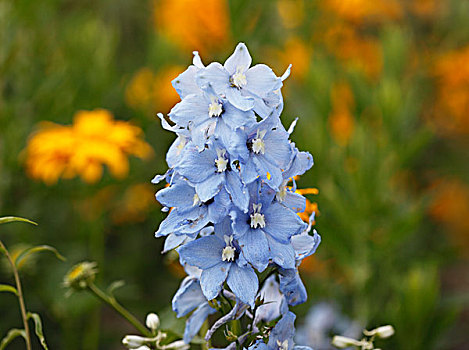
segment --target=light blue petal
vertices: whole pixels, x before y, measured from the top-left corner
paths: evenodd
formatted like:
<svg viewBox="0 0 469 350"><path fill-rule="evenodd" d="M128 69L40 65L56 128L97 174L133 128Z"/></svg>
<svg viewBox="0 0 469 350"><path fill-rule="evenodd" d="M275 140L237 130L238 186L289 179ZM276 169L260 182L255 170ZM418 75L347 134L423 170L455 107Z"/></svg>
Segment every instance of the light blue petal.
<svg viewBox="0 0 469 350"><path fill-rule="evenodd" d="M209 300L216 298L220 291L224 282L226 279L229 272L234 264L226 262L221 261L221 251L220 254L220 262L214 266L203 270L200 281L203 293L205 297Z"/></svg>
<svg viewBox="0 0 469 350"><path fill-rule="evenodd" d="M236 263L233 263L227 278L227 283L233 293L243 302L254 308L254 303L258 290L259 285L258 279L256 274L252 268L248 266L243 267L239 267Z"/></svg>
<svg viewBox="0 0 469 350"><path fill-rule="evenodd" d="M196 81L198 85L202 88L206 88L210 84L213 88L217 94L223 94L230 85L229 81L230 75L226 70L221 64L217 62L213 62L204 69L199 70L196 76Z"/></svg>
<svg viewBox="0 0 469 350"><path fill-rule="evenodd" d="M176 169L179 173L193 183L199 183L204 181L216 171L216 167L215 160L217 157L215 151L211 149L206 149L200 153L195 147L187 147L184 152L183 159Z"/></svg>
<svg viewBox="0 0 469 350"><path fill-rule="evenodd" d="M300 217L291 210L275 202L264 211L266 225L263 230L281 243L288 244L291 236L301 233L307 226L300 218Z"/></svg>
<svg viewBox="0 0 469 350"><path fill-rule="evenodd" d="M226 97L229 102L235 107L241 110L242 111L248 111L253 109L254 105L254 98L249 96L243 96L240 90L235 87L233 87L229 86L225 91Z"/></svg>
<svg viewBox="0 0 469 350"><path fill-rule="evenodd" d="M184 211L186 212L180 213L177 209L173 209L163 221L161 222L157 232L155 233L155 237L159 237L166 236L171 233L178 232L182 229L183 225L182 223L188 216L193 219L197 218L198 210Z"/></svg>
<svg viewBox="0 0 469 350"><path fill-rule="evenodd" d="M174 233L168 235L166 239L165 238L164 247L162 253L166 253L171 250L176 248L186 242L193 240L194 239L190 237L182 234L178 235Z"/></svg>
<svg viewBox="0 0 469 350"><path fill-rule="evenodd" d="M298 152L294 158L289 168L284 174L284 178L288 178L303 174L312 167L314 163L312 155L308 152Z"/></svg>
<svg viewBox="0 0 469 350"><path fill-rule="evenodd" d="M250 110L246 111L242 111L236 108L228 102L223 105L224 111L221 117L229 127L233 130L237 129L243 126L252 127L255 122L256 122L256 118L254 112Z"/></svg>
<svg viewBox="0 0 469 350"><path fill-rule="evenodd" d="M226 216L231 208L231 200L228 194L225 189L221 189L219 193L214 197L214 202L208 205L208 219L213 223L220 222L222 218Z"/></svg>
<svg viewBox="0 0 469 350"><path fill-rule="evenodd" d="M246 73L247 84L245 88L251 93L257 96L262 98L270 92L278 89L282 86L282 82L280 78L277 77L270 67L264 64L257 64L249 69Z"/></svg>
<svg viewBox="0 0 469 350"><path fill-rule="evenodd" d="M249 219L249 215L242 212L238 210L235 210L230 213L233 219L232 227L235 237L238 239L244 235L245 235L248 230L250 230Z"/></svg>
<svg viewBox="0 0 469 350"><path fill-rule="evenodd" d="M278 318L281 314L281 308L282 302L284 298L279 289L279 284L275 279L275 275L271 275L264 283L261 289L259 294L260 298L265 302L258 307L256 311L254 325L261 321L270 322Z"/></svg>
<svg viewBox="0 0 469 350"><path fill-rule="evenodd" d="M197 233L203 228L207 225L210 220L208 216L208 211L205 205L200 207L194 207L194 211L197 211L197 216L193 217L194 216L188 216L186 211L182 214L186 216L184 221L182 222L181 227L178 231L179 233L188 234L188 235Z"/></svg>
<svg viewBox="0 0 469 350"><path fill-rule="evenodd" d="M297 213L300 213L305 211L306 204L306 200L305 197L297 193L292 192L287 189L284 199L281 202L282 204Z"/></svg>
<svg viewBox="0 0 469 350"><path fill-rule="evenodd" d="M295 251L296 257L297 260L301 260L315 253L321 241L321 236L314 229L313 236L309 235L307 231L302 232L301 234L297 235L291 237L291 242L292 246Z"/></svg>
<svg viewBox="0 0 469 350"><path fill-rule="evenodd" d="M190 65L187 70L182 73L172 81L172 84L181 98L181 99L185 98L189 94L199 93L201 91L196 83L196 79L195 78L196 74L199 69L193 65Z"/></svg>
<svg viewBox="0 0 469 350"><path fill-rule="evenodd" d="M241 174L242 181L247 185L253 182L259 177L253 157L249 157L246 162L241 162L240 166Z"/></svg>
<svg viewBox="0 0 469 350"><path fill-rule="evenodd" d="M263 98L257 97L253 97L254 99L254 105L253 109L256 113L258 115L263 119L267 118L268 116L272 114L273 110L272 106L267 105Z"/></svg>
<svg viewBox="0 0 469 350"><path fill-rule="evenodd" d="M198 152L203 151L208 141L210 134L210 130L213 129L216 124L216 120L208 119L199 124L191 126L190 131L192 139L192 143L196 146Z"/></svg>
<svg viewBox="0 0 469 350"><path fill-rule="evenodd" d="M294 306L306 302L307 298L307 293L303 283L300 277L297 269L289 269L285 270L281 268L279 272L280 290L284 295L289 305Z"/></svg>
<svg viewBox="0 0 469 350"><path fill-rule="evenodd" d="M274 262L281 267L286 269L290 269L295 268L295 252L291 245L292 244L284 244L280 243L269 235L267 235L267 238L270 251L271 257Z"/></svg>
<svg viewBox="0 0 469 350"><path fill-rule="evenodd" d="M278 130L274 130L265 134L264 140L266 153L269 157L269 158L274 160L281 169L285 169L290 163L293 156L292 150L289 143L288 139L288 135L286 132Z"/></svg>
<svg viewBox="0 0 469 350"><path fill-rule="evenodd" d="M246 145L246 136L244 132L240 129L234 130L229 127L225 122L226 118L221 118L223 119L219 119L216 125L214 134L216 138L220 140L223 145L230 155L230 160L233 161L236 159L245 159L249 156L249 152ZM231 156L235 154L235 157Z"/></svg>
<svg viewBox="0 0 469 350"><path fill-rule="evenodd" d="M168 187L162 189L156 193L156 198L163 206L170 207L187 207L192 206L193 199L195 192L194 188L189 185L186 181L181 181Z"/></svg>
<svg viewBox="0 0 469 350"><path fill-rule="evenodd" d="M198 333L203 324L210 314L216 313L216 310L210 307L208 303L204 303L197 308L191 315L186 322L186 325L184 333L183 340L187 345Z"/></svg>
<svg viewBox="0 0 469 350"><path fill-rule="evenodd" d="M288 350L292 349L294 345L293 341L293 337L295 333L294 323L296 316L292 312L288 312L283 316L275 326L271 332L269 338L268 346L273 349L277 349L279 343L283 343L284 341L288 341Z"/></svg>
<svg viewBox="0 0 469 350"><path fill-rule="evenodd" d="M186 315L193 310L203 304L207 303L207 300L203 294L200 285L199 280L192 278L187 278L182 281L180 288L177 291L172 300L172 305L173 311L175 311L178 317L182 317Z"/></svg>
<svg viewBox="0 0 469 350"><path fill-rule="evenodd" d="M262 340L258 340L257 342L248 348L248 350L271 350Z"/></svg>
<svg viewBox="0 0 469 350"><path fill-rule="evenodd" d="M245 258L249 262L260 272L264 271L269 263L269 245L264 233L259 229L249 229L242 237L238 238L238 242Z"/></svg>
<svg viewBox="0 0 469 350"><path fill-rule="evenodd" d="M169 149L166 155L166 161L169 167L174 168L180 162L182 158L181 154L183 154L184 150L188 143L188 137L187 137L183 135L179 135L176 139L172 144Z"/></svg>
<svg viewBox="0 0 469 350"><path fill-rule="evenodd" d="M278 191L283 179L281 171L278 166L273 164L266 159L265 155L258 154L260 155L253 156L253 161L255 165L259 175L270 187L276 191ZM270 179L267 177L270 176Z"/></svg>
<svg viewBox="0 0 469 350"><path fill-rule="evenodd" d="M208 102L203 94L192 94L187 96L180 102L175 105L171 110L169 114L170 119L175 123L180 126L187 127L191 123L197 125L210 118L208 112L209 107Z"/></svg>
<svg viewBox="0 0 469 350"><path fill-rule="evenodd" d="M244 43L239 43L236 47L232 55L225 61L224 66L227 71L231 74L235 74L236 70L241 68L241 72L245 71L251 66L252 59L246 46Z"/></svg>
<svg viewBox="0 0 469 350"><path fill-rule="evenodd" d="M196 191L201 201L205 202L209 200L219 193L224 184L225 180L225 175L221 173L215 173L210 176L204 181L200 183L196 184Z"/></svg>
<svg viewBox="0 0 469 350"><path fill-rule="evenodd" d="M241 210L244 212L248 212L249 199L249 195L248 190L244 184L242 183L238 173L233 170L226 173L226 181L225 186L228 193L230 194L234 204Z"/></svg>
<svg viewBox="0 0 469 350"><path fill-rule="evenodd" d="M190 265L198 267L204 270L219 264L222 260L222 252L225 246L224 241L213 235L200 238L194 241L188 243L177 249L180 256L181 261Z"/></svg>

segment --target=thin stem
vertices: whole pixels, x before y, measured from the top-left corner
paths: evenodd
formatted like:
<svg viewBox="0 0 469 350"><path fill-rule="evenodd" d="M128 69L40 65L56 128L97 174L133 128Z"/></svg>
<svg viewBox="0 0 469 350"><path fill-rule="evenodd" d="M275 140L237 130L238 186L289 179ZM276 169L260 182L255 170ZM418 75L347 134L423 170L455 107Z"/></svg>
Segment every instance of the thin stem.
<svg viewBox="0 0 469 350"><path fill-rule="evenodd" d="M88 288L94 295L107 304L113 308L123 317L130 323L143 335L147 337L152 337L152 333L134 316L121 305L117 301L115 298L106 294L101 290L93 283L89 283Z"/></svg>
<svg viewBox="0 0 469 350"><path fill-rule="evenodd" d="M22 318L24 327L25 334L25 338L26 346L27 350L31 350L31 342L28 321L25 304L23 296L22 288L20 280L19 275L14 262L5 246L0 239L0 245L12 268L15 280L16 287L17 291L17 296L19 301L21 313Z"/></svg>

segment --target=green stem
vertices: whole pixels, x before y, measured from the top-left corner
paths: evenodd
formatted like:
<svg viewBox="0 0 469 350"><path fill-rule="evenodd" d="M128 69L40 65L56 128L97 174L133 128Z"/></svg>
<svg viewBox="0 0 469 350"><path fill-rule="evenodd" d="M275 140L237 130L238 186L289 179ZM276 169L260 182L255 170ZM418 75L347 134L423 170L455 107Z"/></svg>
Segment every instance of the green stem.
<svg viewBox="0 0 469 350"><path fill-rule="evenodd" d="M14 262L5 246L0 239L0 246L3 252L7 258L12 268L15 280L16 287L17 291L17 296L19 301L21 313L22 318L24 327L25 334L25 338L26 346L27 350L31 350L31 342L28 321L25 304L20 280L19 275Z"/></svg>
<svg viewBox="0 0 469 350"><path fill-rule="evenodd" d="M90 283L87 288L97 297L104 302L110 306L115 310L130 323L143 335L147 337L152 337L153 335L141 322L121 305L117 301L114 297L107 295L94 284Z"/></svg>

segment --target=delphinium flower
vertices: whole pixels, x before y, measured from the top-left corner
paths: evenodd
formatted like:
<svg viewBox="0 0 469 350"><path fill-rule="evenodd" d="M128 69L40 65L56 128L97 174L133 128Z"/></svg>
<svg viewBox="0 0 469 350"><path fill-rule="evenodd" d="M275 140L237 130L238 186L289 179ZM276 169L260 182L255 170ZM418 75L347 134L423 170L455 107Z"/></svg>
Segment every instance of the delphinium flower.
<svg viewBox="0 0 469 350"><path fill-rule="evenodd" d="M245 328L232 326L225 330L226 348L267 349L292 350L295 346L293 341L295 316L287 307L306 301L307 294L298 272L298 267L303 259L315 252L320 242L320 237L315 230L311 233L313 217L305 223L298 214L306 211L306 198L296 190L295 178L311 168L313 161L311 154L300 151L289 138L297 121L286 130L279 119L284 105L280 89L290 73L290 66L280 78L267 66L262 64L252 65L252 59L245 44L240 43L223 65L216 62L205 66L196 51L193 64L172 82L181 99L166 117L159 114L163 127L177 136L166 157L169 168L166 174L154 176L154 184L166 179L168 186L157 192L156 198L169 213L156 232L157 237L166 236L164 252L176 249L188 274L173 299L173 308L178 317L189 315L183 340L190 343L210 314L210 319L220 316L204 336L207 342L223 324L242 324Z"/></svg>

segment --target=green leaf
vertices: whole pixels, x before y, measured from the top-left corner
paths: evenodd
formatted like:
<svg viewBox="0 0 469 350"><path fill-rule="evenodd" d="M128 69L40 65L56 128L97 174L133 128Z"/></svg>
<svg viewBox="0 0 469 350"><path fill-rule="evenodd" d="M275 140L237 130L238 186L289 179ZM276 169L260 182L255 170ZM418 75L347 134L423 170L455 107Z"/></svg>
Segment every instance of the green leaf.
<svg viewBox="0 0 469 350"><path fill-rule="evenodd" d="M16 338L20 336L26 339L26 334L24 330L22 329L11 329L3 339L1 340L0 345L0 350L1 350L5 349L8 344L10 343Z"/></svg>
<svg viewBox="0 0 469 350"><path fill-rule="evenodd" d="M8 292L12 293L16 295L18 295L16 288L10 285L2 284L0 284L0 292Z"/></svg>
<svg viewBox="0 0 469 350"><path fill-rule="evenodd" d="M28 319L31 318L33 319L35 326L35 332L42 346L45 350L48 350L44 335L43 334L42 323L39 315L35 313L28 312L27 315Z"/></svg>
<svg viewBox="0 0 469 350"><path fill-rule="evenodd" d="M26 249L19 254L14 261L16 267L18 267L21 261L27 257L28 256L34 253L44 251L49 251L55 254L56 257L60 260L65 261L66 259L58 252L56 248L46 245L40 245L42 246L38 246Z"/></svg>
<svg viewBox="0 0 469 350"><path fill-rule="evenodd" d="M7 216L9 217L1 217L0 220L0 224L8 223L13 222L24 222L29 223L34 225L38 225L38 224L30 220L23 218L11 216Z"/></svg>
<svg viewBox="0 0 469 350"><path fill-rule="evenodd" d="M117 281L112 282L107 289L107 294L112 295L110 296L114 297L113 292L117 289L122 287L125 285L125 281L121 280L117 280Z"/></svg>

